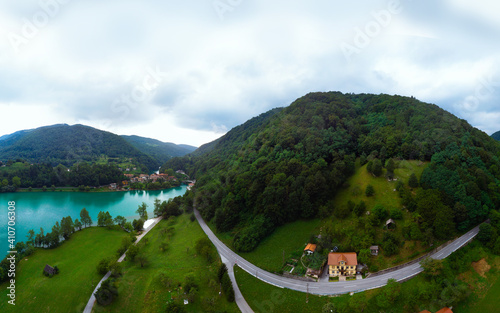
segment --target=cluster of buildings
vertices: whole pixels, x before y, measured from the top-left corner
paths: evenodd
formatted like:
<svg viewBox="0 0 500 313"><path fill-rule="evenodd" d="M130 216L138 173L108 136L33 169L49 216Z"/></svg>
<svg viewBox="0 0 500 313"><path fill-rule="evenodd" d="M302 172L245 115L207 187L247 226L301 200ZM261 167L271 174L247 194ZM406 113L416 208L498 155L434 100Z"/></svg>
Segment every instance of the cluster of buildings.
<svg viewBox="0 0 500 313"><path fill-rule="evenodd" d="M130 183L134 183L139 182L143 183L147 182L168 181L177 181L177 178L173 176L169 176L168 174L157 174L155 173L150 175L144 174L135 175L133 174L123 174L128 178L129 178Z"/></svg>
<svg viewBox="0 0 500 313"><path fill-rule="evenodd" d="M129 179L121 182L122 187L123 186L128 186L130 182L131 183L145 183L152 182L173 181L177 181L177 178L173 176L169 176L168 174L157 174L155 173L150 175L144 174L140 174L136 175L132 174L125 174L123 175ZM110 185L110 189L117 189L118 187L118 183L111 183Z"/></svg>
<svg viewBox="0 0 500 313"><path fill-rule="evenodd" d="M355 252L341 253L337 253L331 252L328 256L328 260L327 264L328 268L328 273L330 277L351 276L355 276L357 272L358 263L357 259L357 255ZM316 251L317 245L309 243L305 246L304 253L310 255L311 255ZM318 277L322 274L322 269L315 271L308 269L307 273L313 276Z"/></svg>

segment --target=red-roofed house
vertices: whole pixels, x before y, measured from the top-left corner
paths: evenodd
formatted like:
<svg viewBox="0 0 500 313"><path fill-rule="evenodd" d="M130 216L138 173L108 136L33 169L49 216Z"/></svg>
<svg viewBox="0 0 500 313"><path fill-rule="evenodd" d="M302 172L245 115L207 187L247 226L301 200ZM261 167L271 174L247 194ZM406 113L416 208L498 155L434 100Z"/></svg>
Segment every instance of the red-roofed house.
<svg viewBox="0 0 500 313"><path fill-rule="evenodd" d="M305 253L309 254L309 255L314 253L316 249L317 245L315 244L308 243L304 250Z"/></svg>
<svg viewBox="0 0 500 313"><path fill-rule="evenodd" d="M357 257L356 253L329 253L328 258L329 273L330 277L334 277L342 275L343 276L354 276L356 273L356 268L358 264Z"/></svg>
<svg viewBox="0 0 500 313"><path fill-rule="evenodd" d="M453 312L450 308L446 307L436 312L437 313L453 313Z"/></svg>

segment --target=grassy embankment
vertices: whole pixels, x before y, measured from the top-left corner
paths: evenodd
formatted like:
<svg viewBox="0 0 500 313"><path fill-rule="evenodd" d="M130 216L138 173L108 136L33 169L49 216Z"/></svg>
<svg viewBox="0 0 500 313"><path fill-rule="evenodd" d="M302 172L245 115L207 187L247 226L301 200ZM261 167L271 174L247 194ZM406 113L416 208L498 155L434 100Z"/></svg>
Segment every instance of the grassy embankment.
<svg viewBox="0 0 500 313"><path fill-rule="evenodd" d="M216 255L215 248L211 246L215 262L209 263L205 257L196 254L195 243L206 236L197 222L191 222L188 215L183 215L174 219L168 220L163 220L151 230L145 238L148 242L143 248L148 261L146 266L141 268L139 264L124 260L123 276L118 279L118 296L113 303L105 307L98 305L94 306L94 312L165 312L166 303L174 296L176 302L181 303L185 297L183 290L178 288L185 283L187 276L192 276L198 286L198 293L193 302L187 305L181 305L189 312L207 312L214 311L239 312L236 304L227 302L224 296L218 296L219 284L215 281L220 258ZM169 244L165 252L159 251L160 244L165 241Z"/></svg>
<svg viewBox="0 0 500 313"><path fill-rule="evenodd" d="M7 304L7 283L0 285L2 301L0 301L0 312L59 312L63 313L72 312L82 312L93 290L102 277L96 270L96 266L102 258L114 256L122 240L127 235L124 231L96 227L92 227L74 233L68 241L63 242L60 247L53 249L38 249L19 263L16 270L16 307ZM59 267L60 273L51 278L45 277L42 272L46 264Z"/></svg>

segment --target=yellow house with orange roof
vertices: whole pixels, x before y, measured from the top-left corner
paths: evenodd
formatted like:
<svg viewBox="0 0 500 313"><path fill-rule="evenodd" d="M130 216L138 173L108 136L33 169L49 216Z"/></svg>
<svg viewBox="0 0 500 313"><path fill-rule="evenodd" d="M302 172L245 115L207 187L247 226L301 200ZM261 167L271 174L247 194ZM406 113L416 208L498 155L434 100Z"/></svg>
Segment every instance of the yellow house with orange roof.
<svg viewBox="0 0 500 313"><path fill-rule="evenodd" d="M353 253L329 253L328 257L329 277L346 276L352 276L356 275L356 268L358 264L357 257L356 253L352 252Z"/></svg>

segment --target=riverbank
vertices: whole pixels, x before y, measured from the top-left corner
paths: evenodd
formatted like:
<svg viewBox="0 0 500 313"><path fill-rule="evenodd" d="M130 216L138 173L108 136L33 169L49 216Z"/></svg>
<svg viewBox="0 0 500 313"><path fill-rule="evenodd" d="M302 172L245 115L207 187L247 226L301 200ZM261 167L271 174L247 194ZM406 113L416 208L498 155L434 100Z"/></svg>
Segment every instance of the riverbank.
<svg viewBox="0 0 500 313"><path fill-rule="evenodd" d="M20 188L15 191L10 193L37 193L46 192L44 193L51 192L73 192L96 193L118 192L139 191L160 191L167 190L184 186L187 184L181 184L181 185L163 189L112 189L108 187L94 187L87 190L81 190L77 187L56 187L55 189L49 188L45 190L42 188L32 188L31 190L28 188Z"/></svg>

